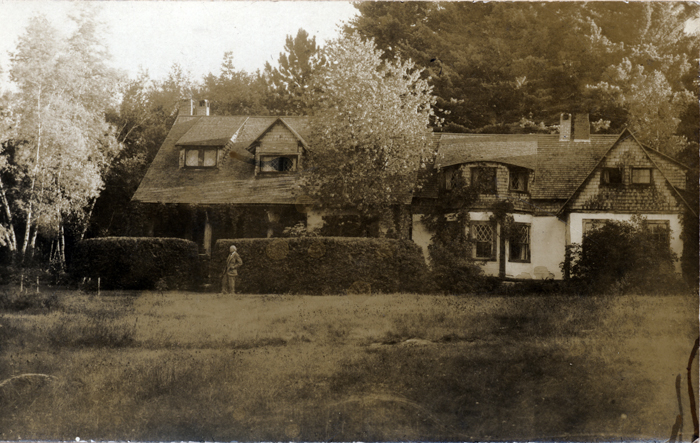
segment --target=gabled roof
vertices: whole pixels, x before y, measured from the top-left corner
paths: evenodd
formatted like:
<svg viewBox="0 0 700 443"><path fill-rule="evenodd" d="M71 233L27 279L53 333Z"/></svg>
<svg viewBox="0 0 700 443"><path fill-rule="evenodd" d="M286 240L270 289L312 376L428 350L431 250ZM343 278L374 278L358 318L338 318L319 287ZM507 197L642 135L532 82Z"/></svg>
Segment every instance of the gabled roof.
<svg viewBox="0 0 700 443"><path fill-rule="evenodd" d="M292 190L296 177L288 174L255 177L255 158L246 149L267 129L277 121L281 121L305 144L303 137L308 133L307 117L209 116L187 116L176 120L135 194L131 200L147 203L226 204L294 204ZM182 146L223 146L223 158L216 169L189 169L179 168L179 152Z"/></svg>
<svg viewBox="0 0 700 443"><path fill-rule="evenodd" d="M560 141L558 135L538 135L537 159L534 182L531 194L532 199L568 199L589 174L617 139L619 135L590 135L590 142Z"/></svg>
<svg viewBox="0 0 700 443"><path fill-rule="evenodd" d="M251 142L251 146L249 146L248 150L251 150L253 144L263 138L268 131L278 122L282 123L301 143L305 149L308 149L308 145L304 138L295 128L295 126L301 130L304 131L308 129L308 125L304 125L309 121L306 117L303 117L291 120L292 125L285 120L289 118L279 117L274 121L266 128Z"/></svg>

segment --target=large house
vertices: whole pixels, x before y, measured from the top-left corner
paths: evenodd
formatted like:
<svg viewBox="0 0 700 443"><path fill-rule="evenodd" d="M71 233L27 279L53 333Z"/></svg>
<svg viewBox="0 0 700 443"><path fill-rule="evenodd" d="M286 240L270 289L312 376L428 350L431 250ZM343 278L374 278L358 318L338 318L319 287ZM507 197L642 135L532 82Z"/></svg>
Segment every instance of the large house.
<svg viewBox="0 0 700 443"><path fill-rule="evenodd" d="M413 216L405 235L423 248L426 257L431 235L421 220L425 209L450 192L457 183L480 184L481 195L470 209L469 234L472 240L471 253L489 275L519 279L563 278L560 268L566 245L581 242L583 234L605 220L630 220L635 214L645 217L653 232L666 239L679 257L682 249L680 215L684 205L683 192L686 186L686 167L659 152L644 146L627 129L618 135L591 135L587 115L562 114L559 135L528 135L434 134L437 156L431 178L404 201ZM282 228L301 222L314 229L324 224L324 214L314 211L309 202L294 197L293 186L307 149L308 119L304 117L218 117L209 115L208 101L187 101L133 198L136 202L165 205L176 209L177 219L154 218L149 229L150 235L168 235L192 239L199 243L203 253L210 253L212 242L218 238L279 236ZM494 203L511 202L513 226L508 237L500 235L502 227L493 216Z"/></svg>

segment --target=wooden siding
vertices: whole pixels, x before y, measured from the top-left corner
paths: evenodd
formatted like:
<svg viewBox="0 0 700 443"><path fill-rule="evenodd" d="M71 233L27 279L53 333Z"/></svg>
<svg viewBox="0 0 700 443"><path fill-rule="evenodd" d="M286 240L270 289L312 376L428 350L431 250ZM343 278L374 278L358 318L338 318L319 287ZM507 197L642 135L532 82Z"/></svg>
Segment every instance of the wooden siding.
<svg viewBox="0 0 700 443"><path fill-rule="evenodd" d="M630 137L618 142L586 181L569 203L568 208L573 211L603 211L627 213L639 213L643 212L660 213L674 213L679 211L680 207L674 192L659 170L654 165L644 151L634 139ZM652 168L652 185L637 185L631 183L631 168ZM601 185L601 176L603 168L622 168L622 185Z"/></svg>

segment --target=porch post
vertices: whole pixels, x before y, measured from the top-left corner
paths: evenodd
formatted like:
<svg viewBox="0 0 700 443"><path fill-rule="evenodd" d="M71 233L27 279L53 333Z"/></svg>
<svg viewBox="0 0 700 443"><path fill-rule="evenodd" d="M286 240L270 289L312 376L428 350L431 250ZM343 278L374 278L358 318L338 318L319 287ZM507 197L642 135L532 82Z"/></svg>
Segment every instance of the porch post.
<svg viewBox="0 0 700 443"><path fill-rule="evenodd" d="M209 211L205 209L205 221L203 241L203 247L206 255L211 256L212 227L209 218Z"/></svg>

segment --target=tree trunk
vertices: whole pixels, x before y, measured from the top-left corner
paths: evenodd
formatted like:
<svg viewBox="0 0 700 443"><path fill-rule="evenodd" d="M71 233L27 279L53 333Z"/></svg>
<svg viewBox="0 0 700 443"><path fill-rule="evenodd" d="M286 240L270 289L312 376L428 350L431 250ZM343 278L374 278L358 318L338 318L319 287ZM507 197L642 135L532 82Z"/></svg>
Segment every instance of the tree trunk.
<svg viewBox="0 0 700 443"><path fill-rule="evenodd" d="M62 223L60 227L61 248L61 262L60 260L61 266L61 270L64 270L65 268L66 259L65 254L65 236L64 231Z"/></svg>
<svg viewBox="0 0 700 443"><path fill-rule="evenodd" d="M30 248L31 248L30 254L30 258L32 258L34 257L35 247L36 240L38 232L38 227L35 227L35 228L32 235L31 236Z"/></svg>
<svg viewBox="0 0 700 443"><path fill-rule="evenodd" d="M8 228L9 232L8 239L9 247L11 252L15 252L17 249L17 241L12 215L9 204L7 199L5 190L3 182L0 176L0 201L5 209L5 214L8 220Z"/></svg>
<svg viewBox="0 0 700 443"><path fill-rule="evenodd" d="M83 240L89 225L92 214L97 198L94 198L90 204L90 208L87 215L86 220L81 233L80 240L81 241ZM111 221L110 219L110 223L111 225Z"/></svg>

